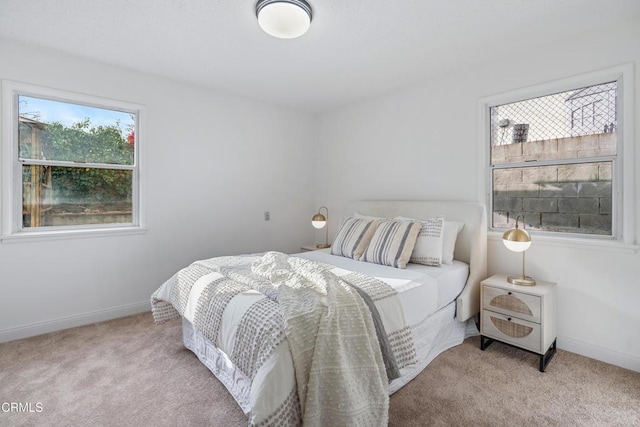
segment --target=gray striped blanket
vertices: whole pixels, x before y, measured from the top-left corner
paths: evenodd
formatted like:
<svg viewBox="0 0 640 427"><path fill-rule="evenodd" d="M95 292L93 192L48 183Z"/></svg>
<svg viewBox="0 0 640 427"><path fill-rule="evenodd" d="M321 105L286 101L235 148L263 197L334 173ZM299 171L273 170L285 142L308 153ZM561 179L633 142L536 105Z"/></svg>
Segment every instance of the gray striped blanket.
<svg viewBox="0 0 640 427"><path fill-rule="evenodd" d="M220 257L196 262L175 274L152 295L152 311L157 323L188 314L192 324L211 342L218 347L224 334L223 320L226 306L238 295L256 291L264 295L249 306L239 321L228 358L248 379L258 381L258 373L272 356L279 345L287 343L295 372L295 386L281 402L276 402L269 411L258 418L250 416L249 425L360 425L365 426L386 425L388 418L388 397L387 384L402 367L415 362L416 356L411 333L406 324L395 290L377 279L358 273L337 269L332 266L274 252L260 256ZM263 384L256 384L256 390L269 389ZM383 307L383 316L379 316L378 307Z"/></svg>

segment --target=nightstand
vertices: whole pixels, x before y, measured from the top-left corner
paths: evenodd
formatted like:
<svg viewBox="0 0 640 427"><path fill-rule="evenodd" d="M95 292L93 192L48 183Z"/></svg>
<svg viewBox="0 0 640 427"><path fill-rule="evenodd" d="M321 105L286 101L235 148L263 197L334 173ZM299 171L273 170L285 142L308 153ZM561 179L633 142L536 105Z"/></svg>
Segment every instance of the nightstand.
<svg viewBox="0 0 640 427"><path fill-rule="evenodd" d="M491 277L481 282L481 349L485 350L493 341L498 341L539 355L540 359L539 371L544 372L548 364L556 352L556 310L557 288L556 283L539 281L535 286L519 286L508 283L506 275L499 274Z"/></svg>
<svg viewBox="0 0 640 427"><path fill-rule="evenodd" d="M300 248L301 252L310 251L320 250L326 248L319 248L315 245L305 245L307 246L303 246Z"/></svg>

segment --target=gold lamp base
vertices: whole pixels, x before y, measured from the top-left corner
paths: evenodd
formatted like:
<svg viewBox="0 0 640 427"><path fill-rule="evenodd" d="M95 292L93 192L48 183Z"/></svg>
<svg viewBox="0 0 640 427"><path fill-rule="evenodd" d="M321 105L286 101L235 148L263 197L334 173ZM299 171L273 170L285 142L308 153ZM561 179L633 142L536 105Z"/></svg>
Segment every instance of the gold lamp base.
<svg viewBox="0 0 640 427"><path fill-rule="evenodd" d="M529 276L517 277L509 276L507 279L508 282L515 285L524 286L534 286L536 285L536 281L530 277Z"/></svg>
<svg viewBox="0 0 640 427"><path fill-rule="evenodd" d="M317 243L316 248L321 249L328 248L331 246L328 244L318 244Z"/></svg>

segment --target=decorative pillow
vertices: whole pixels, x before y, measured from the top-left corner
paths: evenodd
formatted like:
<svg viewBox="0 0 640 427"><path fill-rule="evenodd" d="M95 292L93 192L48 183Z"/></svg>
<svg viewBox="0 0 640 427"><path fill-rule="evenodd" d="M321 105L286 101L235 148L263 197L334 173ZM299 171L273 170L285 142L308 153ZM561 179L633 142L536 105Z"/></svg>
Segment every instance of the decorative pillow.
<svg viewBox="0 0 640 427"><path fill-rule="evenodd" d="M403 217L396 217L395 220L412 221L420 222L422 226L412 253L409 262L431 266L439 266L442 264L443 248L443 243L444 217L436 217L424 220L420 219L415 219Z"/></svg>
<svg viewBox="0 0 640 427"><path fill-rule="evenodd" d="M372 220L359 219L351 217L347 217L343 221L331 247L331 254L351 258L358 260L367 247L378 225L378 221Z"/></svg>
<svg viewBox="0 0 640 427"><path fill-rule="evenodd" d="M362 261L385 265L405 269L410 257L420 230L422 226L420 222L384 220L380 221L366 250L360 259Z"/></svg>
<svg viewBox="0 0 640 427"><path fill-rule="evenodd" d="M444 226L443 248L442 251L442 263L447 264L452 264L454 256L455 245L458 235L464 226L464 222L445 221Z"/></svg>

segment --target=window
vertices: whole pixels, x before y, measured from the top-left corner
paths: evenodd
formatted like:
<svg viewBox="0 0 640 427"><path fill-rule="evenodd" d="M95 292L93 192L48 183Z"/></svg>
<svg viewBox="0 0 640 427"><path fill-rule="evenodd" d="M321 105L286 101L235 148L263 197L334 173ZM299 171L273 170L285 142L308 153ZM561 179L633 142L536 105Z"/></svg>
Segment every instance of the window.
<svg viewBox="0 0 640 427"><path fill-rule="evenodd" d="M481 100L480 104L486 137L482 138L487 166L482 166L488 175L481 191L487 196L490 228L497 230L513 227L517 215L523 214L527 228L541 235L609 239L633 243L633 139L629 130L624 129L623 124L631 121L633 116L631 67L626 66L613 70L609 70ZM623 187L625 177L630 184Z"/></svg>
<svg viewBox="0 0 640 427"><path fill-rule="evenodd" d="M131 229L140 227L139 196L139 134L138 130L139 106L8 82L3 83L3 94L5 101L5 139L3 143L3 236L55 234Z"/></svg>

